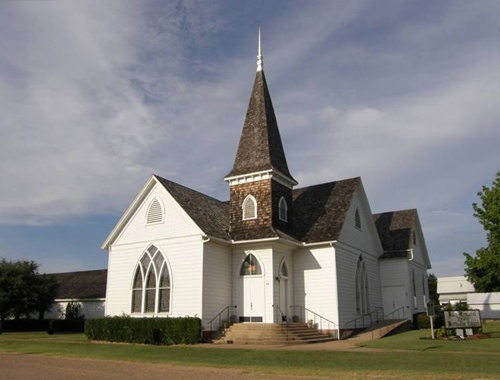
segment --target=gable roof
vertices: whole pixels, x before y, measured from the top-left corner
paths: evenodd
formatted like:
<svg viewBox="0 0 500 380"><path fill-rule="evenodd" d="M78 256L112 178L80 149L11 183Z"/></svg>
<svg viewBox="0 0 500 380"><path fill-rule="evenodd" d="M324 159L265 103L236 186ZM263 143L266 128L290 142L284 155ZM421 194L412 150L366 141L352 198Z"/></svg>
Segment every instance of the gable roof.
<svg viewBox="0 0 500 380"><path fill-rule="evenodd" d="M153 175L158 181L172 196L202 231L208 235L222 239L230 240L227 232L229 225L229 206L228 202L223 202L194 190L158 176Z"/></svg>
<svg viewBox="0 0 500 380"><path fill-rule="evenodd" d="M416 217L416 209L411 209L407 210L393 211L372 215L381 240L384 251L384 258L395 257L406 257L409 250L413 249L413 233L415 229Z"/></svg>
<svg viewBox="0 0 500 380"><path fill-rule="evenodd" d="M106 297L107 269L96 270L60 273L53 274L59 286L59 287L56 299L77 299L81 300L88 299L100 299Z"/></svg>
<svg viewBox="0 0 500 380"><path fill-rule="evenodd" d="M294 209L294 225L296 238L303 242L307 243L337 240L344 224L345 219L355 192L360 183L360 177L321 184L294 190L293 195L294 201L293 205Z"/></svg>
<svg viewBox="0 0 500 380"><path fill-rule="evenodd" d="M264 73L263 71L257 71L249 103L241 137L239 143L236 156L232 170L226 177L230 177L271 170L276 170L296 183L289 171L279 131L275 114Z"/></svg>

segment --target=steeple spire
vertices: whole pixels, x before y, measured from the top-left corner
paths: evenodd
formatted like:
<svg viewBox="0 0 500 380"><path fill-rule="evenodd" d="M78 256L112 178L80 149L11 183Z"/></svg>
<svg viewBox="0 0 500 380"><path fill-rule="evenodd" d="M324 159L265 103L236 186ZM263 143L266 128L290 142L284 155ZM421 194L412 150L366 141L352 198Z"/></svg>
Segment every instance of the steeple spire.
<svg viewBox="0 0 500 380"><path fill-rule="evenodd" d="M257 65L257 72L263 71L263 63L261 49L261 31L259 26L258 33L258 46Z"/></svg>
<svg viewBox="0 0 500 380"><path fill-rule="evenodd" d="M242 133L233 167L230 173L225 178L231 182L231 178L252 175L263 172L272 172L275 179L280 178L291 187L297 184L291 175L287 164L275 114L264 73L262 66L261 36L259 27L257 70Z"/></svg>

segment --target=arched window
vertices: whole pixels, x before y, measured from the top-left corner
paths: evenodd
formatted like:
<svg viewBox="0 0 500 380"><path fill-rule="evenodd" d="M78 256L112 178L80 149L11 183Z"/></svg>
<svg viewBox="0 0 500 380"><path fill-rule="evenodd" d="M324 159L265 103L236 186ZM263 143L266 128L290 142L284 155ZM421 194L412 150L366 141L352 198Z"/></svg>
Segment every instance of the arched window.
<svg viewBox="0 0 500 380"><path fill-rule="evenodd" d="M240 271L240 275L243 276L260 275L262 274L262 270L258 261L253 254L248 254L242 264Z"/></svg>
<svg viewBox="0 0 500 380"><path fill-rule="evenodd" d="M288 269L285 261L283 261L280 268L280 277L288 278Z"/></svg>
<svg viewBox="0 0 500 380"><path fill-rule="evenodd" d="M369 295L369 288L368 277L366 271L366 267L361 256L358 260L356 268L355 284L356 290L356 310L358 314L364 314L368 312L370 308Z"/></svg>
<svg viewBox="0 0 500 380"><path fill-rule="evenodd" d="M153 244L144 252L139 261L135 272L132 290L132 313L168 313L170 308L171 283L169 270L164 256Z"/></svg>
<svg viewBox="0 0 500 380"><path fill-rule="evenodd" d="M416 309L417 305L417 299L416 286L415 271L413 268L412 273L412 287L414 302L414 306Z"/></svg>
<svg viewBox="0 0 500 380"><path fill-rule="evenodd" d="M359 210L357 207L355 210L355 226L357 229L361 229L361 220Z"/></svg>
<svg viewBox="0 0 500 380"><path fill-rule="evenodd" d="M242 206L243 214L243 220L257 219L257 203L255 199L252 195L248 195L243 202Z"/></svg>
<svg viewBox="0 0 500 380"><path fill-rule="evenodd" d="M150 204L147 213L147 224L150 224L159 223L163 221L163 209L161 204L159 200L155 198Z"/></svg>
<svg viewBox="0 0 500 380"><path fill-rule="evenodd" d="M280 201L279 202L279 220L287 222L288 220L288 209L286 201L284 197L281 197Z"/></svg>

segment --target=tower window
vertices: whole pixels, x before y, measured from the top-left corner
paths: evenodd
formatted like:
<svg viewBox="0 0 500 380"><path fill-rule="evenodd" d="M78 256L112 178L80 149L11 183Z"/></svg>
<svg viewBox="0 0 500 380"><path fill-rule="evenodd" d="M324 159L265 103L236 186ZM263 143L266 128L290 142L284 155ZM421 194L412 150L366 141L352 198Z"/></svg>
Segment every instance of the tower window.
<svg viewBox="0 0 500 380"><path fill-rule="evenodd" d="M151 203L148 209L147 216L147 224L150 224L159 223L163 221L163 209L161 203L155 198Z"/></svg>
<svg viewBox="0 0 500 380"><path fill-rule="evenodd" d="M279 219L286 222L288 221L288 209L286 201L284 197L281 197L280 201L279 202Z"/></svg>
<svg viewBox="0 0 500 380"><path fill-rule="evenodd" d="M243 202L242 206L243 212L243 220L257 219L257 203L254 197L250 195L248 195Z"/></svg>

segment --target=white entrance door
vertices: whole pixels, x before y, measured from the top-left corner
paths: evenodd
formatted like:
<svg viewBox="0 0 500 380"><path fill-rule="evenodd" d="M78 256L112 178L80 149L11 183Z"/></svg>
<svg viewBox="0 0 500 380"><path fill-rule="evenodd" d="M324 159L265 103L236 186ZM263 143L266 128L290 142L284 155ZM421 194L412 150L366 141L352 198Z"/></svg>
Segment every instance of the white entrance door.
<svg viewBox="0 0 500 380"><path fill-rule="evenodd" d="M240 269L240 281L239 304L240 308L239 317L239 322L263 322L265 299L265 280L263 271L259 262L254 255L250 253L245 258Z"/></svg>
<svg viewBox="0 0 500 380"><path fill-rule="evenodd" d="M264 276L247 276L242 279L242 299L243 303L242 312L240 315L240 322L263 322L264 310Z"/></svg>
<svg viewBox="0 0 500 380"><path fill-rule="evenodd" d="M288 319L289 306L288 303L288 279L286 278L281 278L279 284L280 288L279 299L279 304L282 315L281 316L281 320L275 321L279 323L284 322Z"/></svg>
<svg viewBox="0 0 500 380"><path fill-rule="evenodd" d="M409 313L408 303L408 299L405 288L404 286L393 286L391 287L384 287L383 292L384 314L387 315L393 313L387 318L392 319L401 319L410 318Z"/></svg>
<svg viewBox="0 0 500 380"><path fill-rule="evenodd" d="M289 273L288 272L288 268L286 262L283 260L280 266L278 279L279 281L279 301L280 313L277 313L277 319L278 317L277 323L286 322L288 318L289 308L288 280Z"/></svg>

